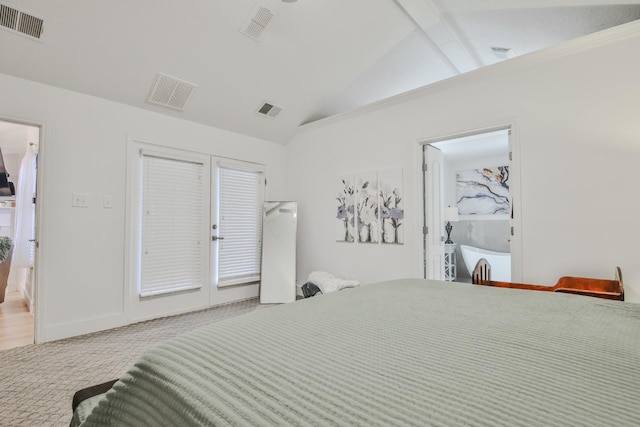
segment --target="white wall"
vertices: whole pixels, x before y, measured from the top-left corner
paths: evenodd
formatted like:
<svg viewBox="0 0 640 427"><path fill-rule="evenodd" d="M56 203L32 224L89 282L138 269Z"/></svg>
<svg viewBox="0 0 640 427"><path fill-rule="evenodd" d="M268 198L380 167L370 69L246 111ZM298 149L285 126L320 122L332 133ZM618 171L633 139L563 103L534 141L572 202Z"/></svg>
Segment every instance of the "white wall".
<svg viewBox="0 0 640 427"><path fill-rule="evenodd" d="M565 46L519 58L462 76L364 110L305 127L287 147L287 193L290 199L299 201L298 280L302 283L309 272L318 269L367 282L410 276L420 276L422 269L421 181L418 142L468 131L512 123L516 148L514 161L520 168L519 189L522 199L515 207L521 209L521 225L517 231L522 244L522 277L526 282L552 284L562 275L613 278L615 265L620 265L626 280L628 301L640 302L640 265L637 261L640 229L636 224L640 201L636 168L640 158L640 54L640 24L634 23ZM405 171L405 245L396 247L335 243L332 233L336 204L334 198L336 176L349 171L371 170L403 164Z"/></svg>
<svg viewBox="0 0 640 427"><path fill-rule="evenodd" d="M138 138L148 142L265 164L268 178L268 199L283 198L283 147L269 142L178 119L104 100L0 74L0 117L44 124L44 133L40 148L39 189L39 207L44 214L40 221L40 237L37 307L38 340L51 340L126 324L130 321L131 313L125 312L125 198L126 152L128 136ZM72 208L71 203L72 192L89 193L91 205L87 208ZM113 209L104 209L101 202L104 195L113 195Z"/></svg>

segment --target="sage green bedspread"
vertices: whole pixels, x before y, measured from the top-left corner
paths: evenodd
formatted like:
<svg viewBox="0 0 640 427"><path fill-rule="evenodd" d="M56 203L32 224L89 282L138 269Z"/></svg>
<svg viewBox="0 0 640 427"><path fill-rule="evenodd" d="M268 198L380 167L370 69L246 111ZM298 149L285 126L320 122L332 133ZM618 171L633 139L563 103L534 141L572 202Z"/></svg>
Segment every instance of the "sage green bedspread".
<svg viewBox="0 0 640 427"><path fill-rule="evenodd" d="M431 426L640 426L640 305L580 296L408 279L362 286L258 311L208 326L165 342L147 353L101 400L82 426L196 426L229 425L332 426L345 425L376 426L406 425Z"/></svg>

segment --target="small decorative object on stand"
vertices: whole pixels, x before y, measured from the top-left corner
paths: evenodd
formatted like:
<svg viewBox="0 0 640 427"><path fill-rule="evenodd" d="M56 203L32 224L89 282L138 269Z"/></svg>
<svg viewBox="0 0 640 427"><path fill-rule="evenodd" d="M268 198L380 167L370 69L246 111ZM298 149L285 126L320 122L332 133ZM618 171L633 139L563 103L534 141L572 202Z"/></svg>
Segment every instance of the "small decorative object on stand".
<svg viewBox="0 0 640 427"><path fill-rule="evenodd" d="M453 227L452 228L451 222L458 222L459 218L458 208L449 206L450 207L445 208L444 219L447 223L445 227L447 234L447 238L444 244L454 244L450 237L451 232Z"/></svg>

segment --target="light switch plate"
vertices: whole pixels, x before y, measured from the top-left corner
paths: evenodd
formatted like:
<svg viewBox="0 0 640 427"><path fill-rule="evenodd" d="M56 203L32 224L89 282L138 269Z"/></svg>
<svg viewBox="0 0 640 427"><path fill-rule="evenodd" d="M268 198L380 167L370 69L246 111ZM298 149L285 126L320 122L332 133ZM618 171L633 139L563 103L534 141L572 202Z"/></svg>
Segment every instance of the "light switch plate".
<svg viewBox="0 0 640 427"><path fill-rule="evenodd" d="M103 198L103 208L108 209L112 209L113 207L113 196L109 195L104 195Z"/></svg>
<svg viewBox="0 0 640 427"><path fill-rule="evenodd" d="M89 206L89 195L86 193L72 193L72 206L75 207L85 207L85 208Z"/></svg>

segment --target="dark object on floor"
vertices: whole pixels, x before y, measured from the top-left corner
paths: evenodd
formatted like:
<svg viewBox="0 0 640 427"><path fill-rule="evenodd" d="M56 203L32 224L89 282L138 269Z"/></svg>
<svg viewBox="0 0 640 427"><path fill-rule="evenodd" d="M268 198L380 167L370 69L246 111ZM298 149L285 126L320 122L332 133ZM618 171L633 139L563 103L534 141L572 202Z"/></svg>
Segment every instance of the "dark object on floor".
<svg viewBox="0 0 640 427"><path fill-rule="evenodd" d="M317 294L322 294L322 292L319 287L312 283L312 282L308 282L303 285L302 285L301 289L305 298L311 297L316 295Z"/></svg>
<svg viewBox="0 0 640 427"><path fill-rule="evenodd" d="M531 290L568 293L607 299L624 301L624 286L620 267L616 267L614 280L599 279L567 276L561 277L554 286L546 286L505 282L491 281L491 268L486 259L482 258L478 262L473 272L472 277L473 284L488 286Z"/></svg>
<svg viewBox="0 0 640 427"><path fill-rule="evenodd" d="M78 391L74 394L72 402L72 411L75 411L78 405L83 401L87 399L107 392L118 380L114 380L110 381L104 383L85 388Z"/></svg>

